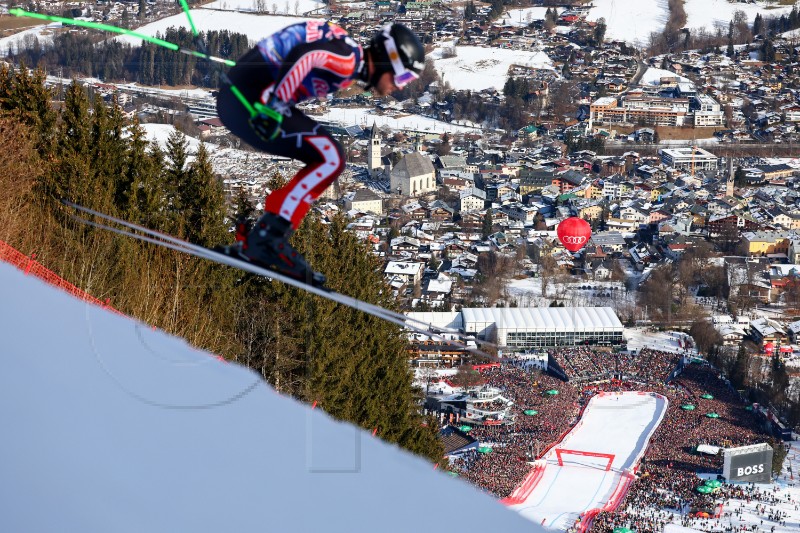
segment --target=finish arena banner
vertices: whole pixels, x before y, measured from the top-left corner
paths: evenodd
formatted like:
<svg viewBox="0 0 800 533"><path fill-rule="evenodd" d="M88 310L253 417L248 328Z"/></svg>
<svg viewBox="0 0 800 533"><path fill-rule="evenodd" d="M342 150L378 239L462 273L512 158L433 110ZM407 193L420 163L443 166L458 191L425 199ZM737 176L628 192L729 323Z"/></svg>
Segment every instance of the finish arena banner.
<svg viewBox="0 0 800 533"><path fill-rule="evenodd" d="M729 482L744 482L767 483L771 482L773 448L768 444L762 443L760 444L736 448L729 448L724 450L724 456L723 477Z"/></svg>

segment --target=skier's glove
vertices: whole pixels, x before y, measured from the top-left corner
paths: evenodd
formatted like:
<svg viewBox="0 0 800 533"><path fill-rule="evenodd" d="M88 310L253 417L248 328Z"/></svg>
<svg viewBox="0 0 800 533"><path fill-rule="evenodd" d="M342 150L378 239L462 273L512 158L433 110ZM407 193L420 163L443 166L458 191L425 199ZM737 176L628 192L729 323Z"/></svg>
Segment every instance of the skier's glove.
<svg viewBox="0 0 800 533"><path fill-rule="evenodd" d="M254 107L258 113L249 119L250 126L261 139L267 142L272 141L277 138L281 130L281 125L284 118L282 114L271 107L257 102Z"/></svg>

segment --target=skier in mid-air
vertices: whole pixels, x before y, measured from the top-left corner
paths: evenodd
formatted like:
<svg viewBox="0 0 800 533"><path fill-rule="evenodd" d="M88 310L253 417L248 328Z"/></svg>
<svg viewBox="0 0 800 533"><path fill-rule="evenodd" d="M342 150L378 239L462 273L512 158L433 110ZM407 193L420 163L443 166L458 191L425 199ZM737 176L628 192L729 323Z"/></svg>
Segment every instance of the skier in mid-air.
<svg viewBox="0 0 800 533"><path fill-rule="evenodd" d="M311 205L345 168L345 155L341 146L324 127L298 110L294 104L315 97L322 97L360 81L379 96L387 95L417 79L424 68L424 48L417 36L408 28L397 23L384 26L363 49L343 29L328 21L313 20L289 26L262 40L241 58L229 72L219 92L217 103L219 118L231 132L253 147L272 154L300 160L306 165L282 188L271 192L264 201L264 214L251 229L237 228L240 240L237 252L247 260L317 285L324 284L325 276L311 271L305 260L289 243L289 237L300 224ZM241 102L243 98L253 104L253 113Z"/></svg>

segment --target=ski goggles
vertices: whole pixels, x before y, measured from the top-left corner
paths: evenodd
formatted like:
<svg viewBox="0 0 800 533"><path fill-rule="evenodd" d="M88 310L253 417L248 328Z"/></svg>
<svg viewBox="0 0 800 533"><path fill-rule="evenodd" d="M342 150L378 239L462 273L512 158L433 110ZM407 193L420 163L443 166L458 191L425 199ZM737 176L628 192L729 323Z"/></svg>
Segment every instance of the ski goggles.
<svg viewBox="0 0 800 533"><path fill-rule="evenodd" d="M397 88L401 89L415 80L419 79L419 75L415 72L406 68L403 64L400 58L395 41L390 33L391 25L388 25L383 28L383 35L385 39L383 44L385 48L394 72L394 83Z"/></svg>

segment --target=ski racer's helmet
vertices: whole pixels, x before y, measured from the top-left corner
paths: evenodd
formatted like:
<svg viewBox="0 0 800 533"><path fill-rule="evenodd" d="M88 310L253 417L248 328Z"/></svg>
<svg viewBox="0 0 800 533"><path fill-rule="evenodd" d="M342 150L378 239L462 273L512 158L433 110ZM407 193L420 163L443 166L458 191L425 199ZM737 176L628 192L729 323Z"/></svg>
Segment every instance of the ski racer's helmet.
<svg viewBox="0 0 800 533"><path fill-rule="evenodd" d="M425 66L425 56L424 47L414 32L404 25L397 23L385 25L369 42L368 50L374 66L374 71L368 82L368 87L374 87L382 75L387 72L393 73L395 86L401 88L418 79Z"/></svg>

